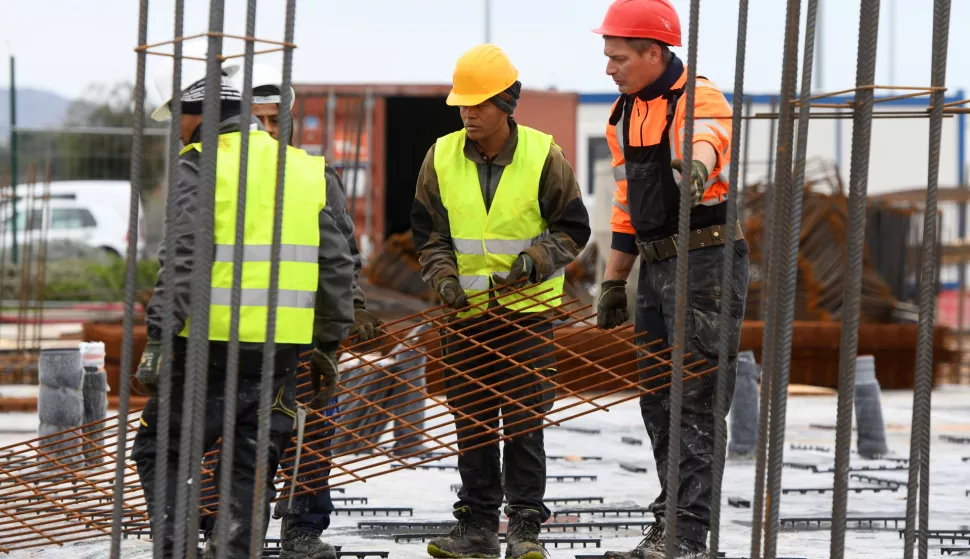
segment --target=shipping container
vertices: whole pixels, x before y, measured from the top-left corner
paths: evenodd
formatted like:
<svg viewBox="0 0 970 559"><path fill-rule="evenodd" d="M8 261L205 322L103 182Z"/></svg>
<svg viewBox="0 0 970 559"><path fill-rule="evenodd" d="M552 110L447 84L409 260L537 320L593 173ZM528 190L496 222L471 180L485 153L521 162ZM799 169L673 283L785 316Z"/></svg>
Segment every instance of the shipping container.
<svg viewBox="0 0 970 559"><path fill-rule="evenodd" d="M387 236L410 229L410 214L418 172L428 150L437 138L459 129L462 125L457 107L446 106L445 101L450 85L325 85L297 84L294 111L294 144L313 154L326 156L328 163L341 173L356 223L358 240L365 259L379 250ZM579 95L552 91L524 90L515 113L517 122L552 134L572 165L576 162L576 123Z"/></svg>

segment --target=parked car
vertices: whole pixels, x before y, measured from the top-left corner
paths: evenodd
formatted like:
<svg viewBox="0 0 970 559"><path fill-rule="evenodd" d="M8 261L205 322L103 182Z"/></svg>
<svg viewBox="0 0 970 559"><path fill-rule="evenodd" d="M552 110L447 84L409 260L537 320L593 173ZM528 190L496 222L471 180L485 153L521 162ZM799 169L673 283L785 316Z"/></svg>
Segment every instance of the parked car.
<svg viewBox="0 0 970 559"><path fill-rule="evenodd" d="M129 181L106 180L102 181L64 181L51 183L49 187L50 199L46 209L41 198L45 189L43 185L32 185L34 200L29 200L30 188L25 186L17 187L17 215L14 221L9 201L0 210L2 221L2 244L9 251L13 241L13 231L16 226L18 245L23 245L27 237L37 240L46 228L48 242L69 241L100 249L115 257L125 257L129 243L128 234L130 199L130 185ZM139 203L139 214L138 255L143 254L145 231L143 213Z"/></svg>

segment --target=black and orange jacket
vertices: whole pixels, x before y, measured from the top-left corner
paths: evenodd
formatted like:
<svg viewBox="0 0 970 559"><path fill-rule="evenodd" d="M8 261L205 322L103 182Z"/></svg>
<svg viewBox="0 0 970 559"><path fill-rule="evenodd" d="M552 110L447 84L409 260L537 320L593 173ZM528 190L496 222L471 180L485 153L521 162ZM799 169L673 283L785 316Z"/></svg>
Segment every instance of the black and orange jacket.
<svg viewBox="0 0 970 559"><path fill-rule="evenodd" d="M662 76L654 83L635 94L620 96L613 106L607 130L607 137L612 156L612 165L616 182L611 221L613 235L612 248L631 254L637 254L635 239L655 240L676 234L680 194L680 175L671 169L670 161L681 158L685 122L687 69L675 56ZM731 108L720 90L709 80L699 77L696 82L693 142L709 142L719 157L709 176L701 203L690 211L690 228L695 229L725 223L731 141Z"/></svg>

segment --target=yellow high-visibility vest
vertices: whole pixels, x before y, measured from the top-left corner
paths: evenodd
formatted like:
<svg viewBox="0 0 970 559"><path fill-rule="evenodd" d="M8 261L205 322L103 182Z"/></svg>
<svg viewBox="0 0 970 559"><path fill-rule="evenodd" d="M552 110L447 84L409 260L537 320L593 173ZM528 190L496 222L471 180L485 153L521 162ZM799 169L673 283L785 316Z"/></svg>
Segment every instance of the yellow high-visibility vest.
<svg viewBox="0 0 970 559"><path fill-rule="evenodd" d="M477 166L464 155L466 133L464 129L438 139L435 146L434 161L442 202L447 209L452 239L458 265L459 279L472 308L458 316L473 316L484 312L487 300L498 295L484 291L492 287L491 273L508 273L516 257L548 234L548 223L542 218L539 203L539 186L541 174L553 140L552 136L518 124L518 141L512 163L504 169L489 210L485 207ZM498 303L518 312L541 312L559 306L563 291L564 272L561 268L544 281L516 294L500 298Z"/></svg>
<svg viewBox="0 0 970 559"><path fill-rule="evenodd" d="M277 343L304 344L312 342L315 300L319 275L319 214L326 205L325 160L288 146L283 201L279 278L275 339ZM266 335L276 190L278 143L266 131L252 130L249 138L242 275L239 338L241 342L265 342ZM214 216L214 255L212 269L210 311L208 340L228 342L230 329L231 297L239 176L241 134L237 132L219 135ZM202 152L202 144L196 143L184 147L182 154L192 149ZM188 337L191 316L179 336Z"/></svg>

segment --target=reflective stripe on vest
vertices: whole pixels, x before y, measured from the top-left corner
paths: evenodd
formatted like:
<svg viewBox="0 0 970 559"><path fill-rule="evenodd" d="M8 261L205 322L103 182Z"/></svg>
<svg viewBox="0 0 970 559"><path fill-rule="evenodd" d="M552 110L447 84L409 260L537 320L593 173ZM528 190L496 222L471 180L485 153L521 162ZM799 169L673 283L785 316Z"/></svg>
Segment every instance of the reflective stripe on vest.
<svg viewBox="0 0 970 559"><path fill-rule="evenodd" d="M485 291L492 287L491 273L507 274L518 255L541 240L547 233L548 224L541 216L539 205L539 185L541 173L553 142L552 136L518 124L518 141L512 163L504 169L489 210L485 208L477 166L464 155L466 132L462 130L438 139L435 146L434 161L442 202L448 212L451 236L458 266L459 280L473 308L458 315L464 317L482 313L492 295ZM563 290L564 271L560 269L544 281L525 290L521 293L500 298L498 303L518 312L541 312L559 305Z"/></svg>
<svg viewBox="0 0 970 559"><path fill-rule="evenodd" d="M313 157L298 149L290 147L287 152L284 190L282 235L279 253L279 288L277 293L275 342L280 343L305 344L312 342L313 316L319 273L319 215L326 203L325 162L322 157ZM270 296L269 287L275 207L278 144L264 131L250 131L244 234L242 241L242 268L239 335L240 342L264 342ZM209 340L225 341L229 340L238 185L241 134L236 132L219 135L214 221L214 251L211 286ZM181 153L194 149L201 152L201 144L190 144ZM191 318L179 335L188 337Z"/></svg>

